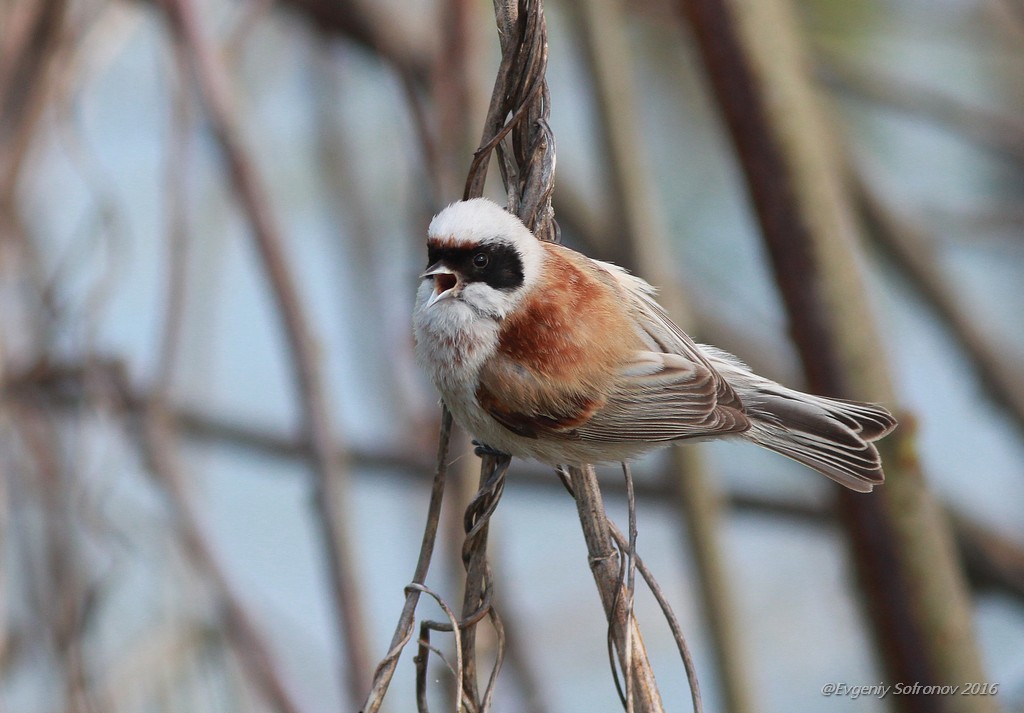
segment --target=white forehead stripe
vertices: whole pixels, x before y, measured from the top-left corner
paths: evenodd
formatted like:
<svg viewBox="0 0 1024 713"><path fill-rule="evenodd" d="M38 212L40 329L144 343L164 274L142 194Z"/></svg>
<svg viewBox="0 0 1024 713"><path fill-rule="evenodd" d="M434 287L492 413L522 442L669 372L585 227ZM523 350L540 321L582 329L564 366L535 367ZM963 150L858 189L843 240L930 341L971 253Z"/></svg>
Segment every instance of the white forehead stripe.
<svg viewBox="0 0 1024 713"><path fill-rule="evenodd" d="M504 243L515 247L522 259L524 270L524 282L528 285L535 281L539 275L544 256L544 250L540 243L518 218L490 200L483 198L476 198L466 201L452 203L435 216L428 227L428 236L452 247L463 245L469 247L487 243Z"/></svg>

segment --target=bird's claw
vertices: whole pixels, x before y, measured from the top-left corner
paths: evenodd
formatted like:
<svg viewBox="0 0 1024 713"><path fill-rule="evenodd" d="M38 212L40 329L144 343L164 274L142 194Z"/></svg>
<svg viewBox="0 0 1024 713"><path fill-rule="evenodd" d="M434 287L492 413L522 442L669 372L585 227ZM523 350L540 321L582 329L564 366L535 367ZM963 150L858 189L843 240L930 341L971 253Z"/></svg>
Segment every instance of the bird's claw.
<svg viewBox="0 0 1024 713"><path fill-rule="evenodd" d="M490 456L498 459L507 458L511 458L510 454L504 452L476 440L472 440L472 444L475 446L474 451L477 456L482 458L486 456Z"/></svg>

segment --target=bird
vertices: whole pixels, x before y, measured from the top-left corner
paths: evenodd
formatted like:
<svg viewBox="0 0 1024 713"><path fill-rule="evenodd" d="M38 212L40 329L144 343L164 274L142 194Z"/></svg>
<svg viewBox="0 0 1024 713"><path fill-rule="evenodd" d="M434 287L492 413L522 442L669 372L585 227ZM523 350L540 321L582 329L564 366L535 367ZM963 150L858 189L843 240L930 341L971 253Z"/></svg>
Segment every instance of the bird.
<svg viewBox="0 0 1024 713"><path fill-rule="evenodd" d="M457 423L490 451L561 466L623 462L670 443L728 438L742 438L810 467L853 491L868 492L885 480L880 456L873 443L891 432L898 424L890 412L880 405L814 395L791 389L758 375L736 356L713 346L697 343L673 322L656 300L654 287L615 264L599 261L558 243L540 241L517 217L487 198L453 202L432 218L427 230L427 267L420 277L412 319L416 356Z"/></svg>

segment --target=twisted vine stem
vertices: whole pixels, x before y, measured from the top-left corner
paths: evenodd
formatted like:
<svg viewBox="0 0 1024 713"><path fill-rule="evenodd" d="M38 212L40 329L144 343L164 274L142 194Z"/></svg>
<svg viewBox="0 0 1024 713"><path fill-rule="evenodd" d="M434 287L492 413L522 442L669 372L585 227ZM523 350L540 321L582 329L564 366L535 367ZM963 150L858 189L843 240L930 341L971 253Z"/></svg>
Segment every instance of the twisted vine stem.
<svg viewBox="0 0 1024 713"><path fill-rule="evenodd" d="M426 689L428 660L431 652L443 659L457 679L455 710L485 713L491 709L496 679L503 660L505 634L492 602L493 584L487 557L488 526L502 494L511 457L481 447L480 488L464 514L465 539L461 556L467 573L460 621L456 620L450 607L423 585L436 531L450 438L451 415L444 408L436 475L420 561L413 583L407 587L407 602L389 652L378 668L373 690L362 710L373 713L379 709L401 651L411 637L418 594L426 592L440 603L448 621L422 621L416 665L417 703L420 713L428 712ZM555 167L555 140L549 125L550 98L545 77L548 56L547 37L542 0L494 0L502 55L480 143L471 163L463 199L482 196L492 152L498 154L500 171L507 193L507 205L540 240L557 242L560 235L551 204ZM629 536L625 539L606 515L593 467L582 467L559 473L576 500L593 573L609 623L609 639L627 683L623 698L625 709L657 713L663 706L633 611L634 573L639 570L665 613L685 664L696 711L700 712L700 696L692 663L680 627L659 587L636 553L635 504L630 496ZM482 694L478 683L476 628L486 617L496 632L495 661ZM457 658L453 667L429 641L432 631L455 633ZM628 493L632 494L632 478L624 465Z"/></svg>

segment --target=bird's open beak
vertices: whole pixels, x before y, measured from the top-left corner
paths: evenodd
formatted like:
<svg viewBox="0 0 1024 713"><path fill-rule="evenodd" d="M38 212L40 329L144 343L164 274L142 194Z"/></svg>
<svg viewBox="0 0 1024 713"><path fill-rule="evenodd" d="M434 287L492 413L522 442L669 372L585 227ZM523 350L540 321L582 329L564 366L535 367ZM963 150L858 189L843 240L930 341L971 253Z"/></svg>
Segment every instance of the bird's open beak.
<svg viewBox="0 0 1024 713"><path fill-rule="evenodd" d="M432 278L434 283L434 291L427 303L425 307L429 307L440 300L454 296L455 290L459 282L457 274L451 269L439 262L437 262L427 268L421 275L421 279Z"/></svg>

